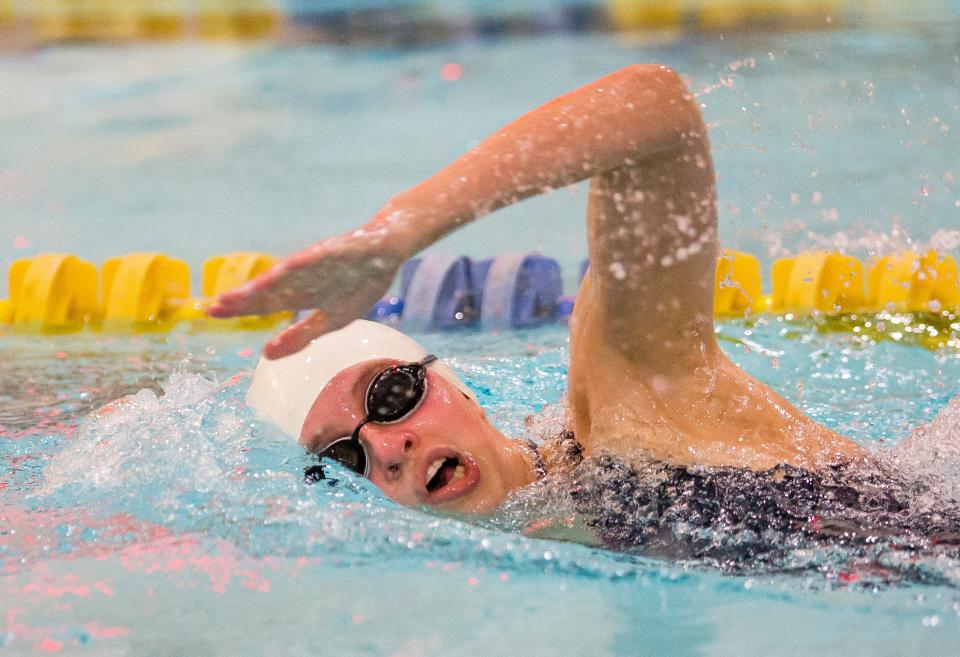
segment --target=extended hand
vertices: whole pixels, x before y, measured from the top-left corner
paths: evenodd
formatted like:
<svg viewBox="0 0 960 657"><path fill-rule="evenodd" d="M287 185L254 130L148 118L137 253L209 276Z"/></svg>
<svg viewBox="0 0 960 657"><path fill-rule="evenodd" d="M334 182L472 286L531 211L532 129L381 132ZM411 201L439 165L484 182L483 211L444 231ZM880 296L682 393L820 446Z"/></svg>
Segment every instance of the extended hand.
<svg viewBox="0 0 960 657"><path fill-rule="evenodd" d="M353 234L326 239L280 261L272 269L253 280L220 296L207 310L209 316L221 318L245 315L263 315L285 310L316 309L312 314L290 326L266 344L263 351L267 358L276 359L299 351L314 338L347 325L355 319L363 317L387 291L402 261L400 257L386 253L375 245L368 235Z"/></svg>

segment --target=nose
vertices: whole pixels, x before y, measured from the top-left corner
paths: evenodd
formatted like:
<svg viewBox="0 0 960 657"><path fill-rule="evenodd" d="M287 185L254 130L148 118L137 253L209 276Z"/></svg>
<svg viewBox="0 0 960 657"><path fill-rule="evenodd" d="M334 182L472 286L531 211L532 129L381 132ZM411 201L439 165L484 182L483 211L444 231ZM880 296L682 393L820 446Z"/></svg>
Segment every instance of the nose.
<svg viewBox="0 0 960 657"><path fill-rule="evenodd" d="M409 461L411 455L418 443L416 436L409 432L389 425L380 425L372 423L368 423L361 429L360 438L366 445L374 466L370 473L381 471L387 481L395 481L402 475L404 467Z"/></svg>

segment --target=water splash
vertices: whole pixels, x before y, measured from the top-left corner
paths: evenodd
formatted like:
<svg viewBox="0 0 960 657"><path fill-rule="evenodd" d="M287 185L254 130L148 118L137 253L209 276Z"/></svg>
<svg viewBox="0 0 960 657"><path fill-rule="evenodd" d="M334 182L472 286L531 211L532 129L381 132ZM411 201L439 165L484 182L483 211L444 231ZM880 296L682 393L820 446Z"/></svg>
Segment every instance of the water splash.
<svg viewBox="0 0 960 657"><path fill-rule="evenodd" d="M150 482L150 487L161 503L184 491L210 491L216 487L216 482L244 465L243 450L252 442L254 435L247 420L240 413L220 412L237 405L237 399L243 386L238 386L239 376L222 383L205 375L188 373L180 369L162 384L164 394L158 395L148 388L120 399L91 414L82 425L76 438L52 458L46 470L41 495L51 495L72 484L82 486L88 495L92 493L114 496L118 493L142 496L144 482Z"/></svg>
<svg viewBox="0 0 960 657"><path fill-rule="evenodd" d="M923 482L926 496L918 500L933 510L945 504L960 507L960 396L956 396L929 424L919 427L907 438L890 449L880 453L880 457L892 468L902 473L911 480Z"/></svg>
<svg viewBox="0 0 960 657"><path fill-rule="evenodd" d="M4 512L20 533L0 539L0 556L13 553L23 564L47 558L51 554L124 554L130 545L155 546L165 554L168 546L220 541L254 557L312 558L333 555L341 566L411 560L507 569L511 572L559 572L602 577L673 577L671 565L638 558L628 564L608 560L579 545L544 546L542 542L497 528L443 518L393 504L366 480L335 466L328 466L328 478L316 484L305 483L302 469L314 461L302 449L271 427L255 420L243 402L248 376L237 376L221 382L207 374L186 373L182 368L161 383L162 395L147 388L108 405L87 417L74 440L50 459L41 488L30 498L36 509L8 508ZM562 404L555 404L551 422L559 420L564 412ZM28 526L31 530L29 541L18 540Z"/></svg>

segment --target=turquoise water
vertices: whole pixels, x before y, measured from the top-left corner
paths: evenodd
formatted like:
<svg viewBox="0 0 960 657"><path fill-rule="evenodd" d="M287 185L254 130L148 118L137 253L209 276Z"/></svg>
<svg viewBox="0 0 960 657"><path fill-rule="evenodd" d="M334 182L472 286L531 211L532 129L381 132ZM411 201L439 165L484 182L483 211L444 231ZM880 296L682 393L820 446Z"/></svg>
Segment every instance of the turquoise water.
<svg viewBox="0 0 960 657"><path fill-rule="evenodd" d="M397 507L364 481L343 474L334 485L304 486L301 471L311 462L300 449L254 419L241 401L264 334L196 334L184 327L170 334L118 337L83 334L45 339L0 335L0 648L4 654L287 655L950 655L960 646L960 564L946 559L924 564L944 585L851 582L842 553L806 554L821 567L799 575L726 575L696 563L673 563L526 537ZM691 38L652 43L599 35L468 44L406 53L308 47L282 50L197 47L63 48L0 59L0 87L17 90L0 107L0 260L43 250L71 250L93 260L135 249L165 249L197 265L206 255L242 247L284 252L363 219L391 194L422 177L511 116L570 87L632 61L666 61L690 76L714 131L725 242L769 259L783 250L844 243L859 256L911 243L933 243L957 255L958 71L955 25L925 25L924 29ZM820 421L879 450L928 421L941 456L919 451L904 456L905 465L940 476L943 493L960 499L960 410L946 406L960 391L960 355L954 347L932 352L892 335L878 342L775 319L719 324L720 341L733 359ZM524 435L524 418L563 395L568 354L567 332L560 326L515 334L464 333L423 338L471 383L494 422L509 434ZM560 258L570 277L585 249L581 224L586 190L575 187L523 204L441 243L440 250L485 255L516 247L539 248ZM443 82L439 68L453 60L464 66L460 82ZM120 397L111 413L90 413Z"/></svg>
<svg viewBox="0 0 960 657"><path fill-rule="evenodd" d="M9 91L0 107L0 265L4 270L13 258L41 251L72 251L96 262L126 252L148 249L172 252L197 267L208 256L241 248L285 254L330 233L344 231L367 219L390 197L438 169L503 123L556 95L627 64L654 61L675 65L698 94L711 130L719 181L723 243L753 252L764 261L801 248L839 246L861 257L914 244L960 249L959 127L960 65L956 59L957 23L812 33L718 35L638 41L625 36L577 35L471 43L404 52L318 47L248 49L206 46L104 48L66 47L0 58L0 86ZM571 292L586 247L582 227L587 191L583 184L525 202L451 236L435 248L480 257L518 248L538 249L561 260ZM462 65L463 76L453 83L441 79L441 68L450 61Z"/></svg>
<svg viewBox="0 0 960 657"><path fill-rule="evenodd" d="M254 350L264 334L205 336L178 334L100 341L88 335L43 342L10 336L4 340L2 447L5 486L0 491L0 600L5 614L1 645L12 655L46 648L89 654L211 655L215 654L368 655L515 654L520 644L525 654L861 655L952 654L960 631L960 562L932 561L926 567L946 579L940 586L841 581L852 565L833 552L807 555L820 566L801 575L728 576L695 563L671 563L505 533L398 507L364 481L341 472L336 485L304 486L301 471L311 462L300 448L252 418L242 401ZM872 446L890 442L941 412L960 381L960 355L887 342L861 344L848 333L818 333L809 326L773 321L752 325L725 323L718 330L731 357L818 419ZM468 379L499 427L523 436L523 417L563 395L568 346L566 332L559 327L512 335L460 334L427 338ZM946 474L948 486L960 491L957 413L940 415L955 424L936 437L951 459L928 464ZM127 391L133 392L111 413L87 417L91 410Z"/></svg>

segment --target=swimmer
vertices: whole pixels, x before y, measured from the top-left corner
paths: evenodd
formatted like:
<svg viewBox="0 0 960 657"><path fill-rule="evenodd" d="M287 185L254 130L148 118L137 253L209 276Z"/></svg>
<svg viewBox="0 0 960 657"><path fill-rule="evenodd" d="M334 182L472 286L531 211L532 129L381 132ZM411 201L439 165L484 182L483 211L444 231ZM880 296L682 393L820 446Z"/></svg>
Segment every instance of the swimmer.
<svg viewBox="0 0 960 657"><path fill-rule="evenodd" d="M861 446L810 419L774 391L733 364L718 347L713 324L713 298L718 249L716 185L707 130L696 101L678 74L662 65L629 66L549 102L503 127L433 176L393 198L362 227L322 241L282 261L269 272L218 299L208 312L217 317L316 309L267 343L250 392L251 405L311 451L338 461L366 477L396 502L460 514L490 514L514 492L546 476L561 476L586 460L620 459L614 470L636 472L660 463L660 485L680 496L697 467L723 475L710 490L726 490L747 481L751 490L793 482L801 503L816 506L811 475L839 472L869 456ZM512 203L590 178L587 226L590 263L571 318L567 426L560 436L540 447L505 437L487 419L472 394L444 364L406 336L387 327L358 320L387 292L402 263L449 233Z"/></svg>

